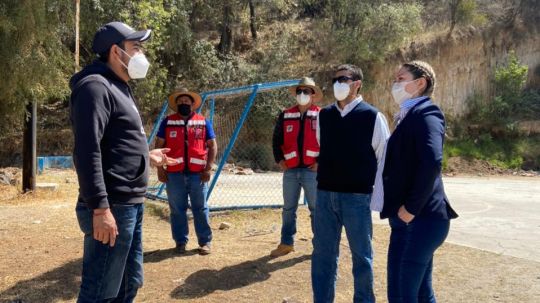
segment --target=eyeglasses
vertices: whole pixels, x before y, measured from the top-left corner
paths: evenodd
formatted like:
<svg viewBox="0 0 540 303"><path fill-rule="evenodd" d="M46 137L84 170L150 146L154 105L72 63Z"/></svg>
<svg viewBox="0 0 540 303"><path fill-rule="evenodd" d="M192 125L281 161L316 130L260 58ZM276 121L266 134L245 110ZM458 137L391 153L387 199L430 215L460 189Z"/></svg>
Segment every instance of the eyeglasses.
<svg viewBox="0 0 540 303"><path fill-rule="evenodd" d="M300 89L302 88L297 88L296 90L296 94L299 95L303 93L305 95L309 95L313 94L313 92L310 88Z"/></svg>
<svg viewBox="0 0 540 303"><path fill-rule="evenodd" d="M344 83L350 80L352 81L355 80L351 77L345 76L338 76L340 77L336 77L332 79L332 83L337 83L335 82Z"/></svg>

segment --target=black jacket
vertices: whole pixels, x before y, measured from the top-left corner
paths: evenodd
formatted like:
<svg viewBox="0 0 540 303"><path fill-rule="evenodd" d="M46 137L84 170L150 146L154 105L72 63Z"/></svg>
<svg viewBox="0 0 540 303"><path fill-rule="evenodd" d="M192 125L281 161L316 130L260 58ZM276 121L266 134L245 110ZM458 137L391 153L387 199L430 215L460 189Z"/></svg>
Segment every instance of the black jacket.
<svg viewBox="0 0 540 303"><path fill-rule="evenodd" d="M148 181L148 147L141 119L130 88L127 83L118 78L110 68L103 62L95 61L73 76L70 81L70 87L72 91L70 102L70 117L74 138L74 146L73 157L79 183L79 202L87 203L89 208L108 208L110 203L123 204L143 203Z"/></svg>
<svg viewBox="0 0 540 303"><path fill-rule="evenodd" d="M457 217L456 213L451 207L445 194L442 180L441 171L445 130L445 120L442 111L427 97L412 108L403 120L396 128L389 139L387 144L385 162L383 173L384 195L384 206L381 214L382 218L391 217L397 215L398 210L403 204L408 212L416 216L446 219L451 219Z"/></svg>

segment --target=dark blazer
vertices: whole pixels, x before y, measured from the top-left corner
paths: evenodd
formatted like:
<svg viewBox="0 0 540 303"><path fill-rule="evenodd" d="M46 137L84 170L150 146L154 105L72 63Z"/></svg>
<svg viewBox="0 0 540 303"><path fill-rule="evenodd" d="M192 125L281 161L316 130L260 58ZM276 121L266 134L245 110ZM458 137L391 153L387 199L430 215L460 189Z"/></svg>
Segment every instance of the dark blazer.
<svg viewBox="0 0 540 303"><path fill-rule="evenodd" d="M432 103L428 96L413 107L393 132L387 143L385 163L383 173L384 195L384 206L381 214L381 218L396 216L401 205L405 205L406 210L415 216L447 219L457 218L457 214L451 207L444 191L441 172L445 131L445 118L439 107Z"/></svg>

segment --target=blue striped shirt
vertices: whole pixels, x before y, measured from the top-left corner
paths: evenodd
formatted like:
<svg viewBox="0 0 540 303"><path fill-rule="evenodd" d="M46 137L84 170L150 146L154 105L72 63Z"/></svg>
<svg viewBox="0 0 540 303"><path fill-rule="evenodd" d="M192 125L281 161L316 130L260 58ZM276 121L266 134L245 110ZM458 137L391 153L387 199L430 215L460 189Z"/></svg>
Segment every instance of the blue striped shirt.
<svg viewBox="0 0 540 303"><path fill-rule="evenodd" d="M424 97L426 96L421 96L411 99L409 99L400 104L400 110L399 112L395 114L394 118L397 123L396 124L396 125L404 119L409 110L413 107L420 101L426 98Z"/></svg>

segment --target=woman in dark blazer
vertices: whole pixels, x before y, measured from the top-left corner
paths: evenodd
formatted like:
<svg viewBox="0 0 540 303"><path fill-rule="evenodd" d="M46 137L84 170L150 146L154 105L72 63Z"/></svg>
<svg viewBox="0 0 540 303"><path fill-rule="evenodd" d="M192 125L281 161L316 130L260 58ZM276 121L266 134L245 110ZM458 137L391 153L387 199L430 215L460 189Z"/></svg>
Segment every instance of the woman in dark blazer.
<svg viewBox="0 0 540 303"><path fill-rule="evenodd" d="M387 269L388 273L388 299L390 303L429 302L436 302L432 284L433 255L435 251L445 240L449 231L450 219L456 218L457 214L450 206L444 191L441 172L445 131L445 118L439 107L433 103L430 97L434 90L436 82L435 73L430 65L421 61L413 61L402 65L396 75L392 89L392 96L401 109L396 116L397 125L387 143L385 157L378 175L379 181L373 199L381 198L382 204L381 218L389 218L391 230Z"/></svg>

